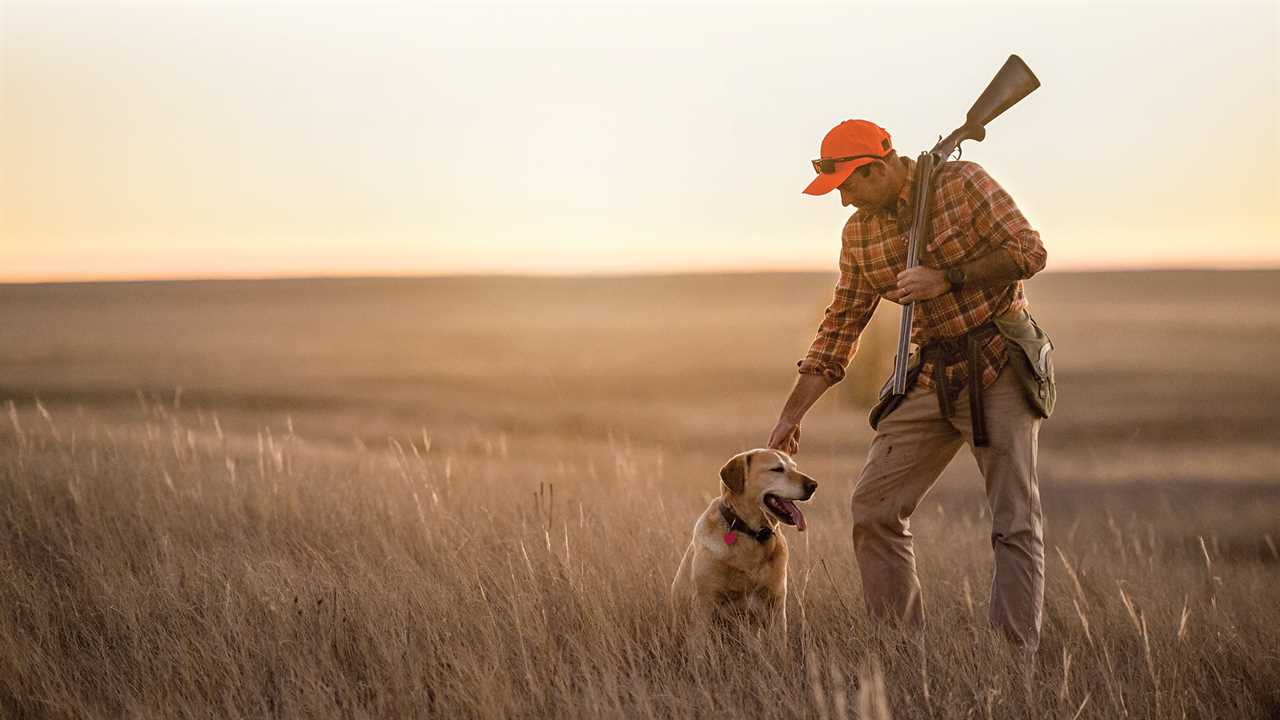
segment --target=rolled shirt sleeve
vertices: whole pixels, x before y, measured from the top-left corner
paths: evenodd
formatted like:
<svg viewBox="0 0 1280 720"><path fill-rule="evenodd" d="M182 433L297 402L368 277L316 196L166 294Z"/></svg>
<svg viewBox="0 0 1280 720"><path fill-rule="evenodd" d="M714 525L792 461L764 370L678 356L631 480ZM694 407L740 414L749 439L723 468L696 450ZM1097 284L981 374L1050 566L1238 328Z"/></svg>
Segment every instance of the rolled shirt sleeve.
<svg viewBox="0 0 1280 720"><path fill-rule="evenodd" d="M1023 279L1028 279L1044 268L1047 255L1038 232L1034 230L1014 202L1011 196L979 165L972 163L964 163L964 190L973 209L973 225L975 232L989 244L992 250L1004 250L1016 264Z"/></svg>
<svg viewBox="0 0 1280 720"><path fill-rule="evenodd" d="M831 303L826 309L816 336L804 358L797 363L800 374L820 374L832 385L844 379L846 368L856 352L859 339L878 303L879 297L865 280L854 265L847 245L842 248L839 262L840 272Z"/></svg>

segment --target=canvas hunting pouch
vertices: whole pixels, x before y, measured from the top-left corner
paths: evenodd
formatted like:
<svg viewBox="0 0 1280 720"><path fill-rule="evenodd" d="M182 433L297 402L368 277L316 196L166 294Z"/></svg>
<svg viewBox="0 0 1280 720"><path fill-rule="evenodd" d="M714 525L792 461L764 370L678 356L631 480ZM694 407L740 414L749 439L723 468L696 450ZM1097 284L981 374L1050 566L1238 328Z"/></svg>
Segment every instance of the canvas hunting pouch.
<svg viewBox="0 0 1280 720"><path fill-rule="evenodd" d="M1053 344L1049 337L1038 325L1024 308L996 317L993 321L1008 343L1008 362L1012 366L1032 410L1042 418L1048 418L1052 413L1056 400L1056 388L1052 358Z"/></svg>

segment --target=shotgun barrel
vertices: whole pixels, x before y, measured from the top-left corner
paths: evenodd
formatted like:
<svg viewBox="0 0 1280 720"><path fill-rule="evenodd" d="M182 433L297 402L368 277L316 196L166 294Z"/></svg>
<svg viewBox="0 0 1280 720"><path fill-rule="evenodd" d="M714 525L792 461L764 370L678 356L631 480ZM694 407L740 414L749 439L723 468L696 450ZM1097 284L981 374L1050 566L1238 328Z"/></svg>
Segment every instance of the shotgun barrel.
<svg viewBox="0 0 1280 720"><path fill-rule="evenodd" d="M907 261L907 268L918 266L920 249L927 239L930 226L929 220L932 191L932 183L920 179L932 177L938 157L932 152L922 152L917 160L916 181L913 190L913 203L914 215L909 234ZM893 394L905 396L907 380L907 362L911 332L914 319L914 302L903 304L893 379Z"/></svg>

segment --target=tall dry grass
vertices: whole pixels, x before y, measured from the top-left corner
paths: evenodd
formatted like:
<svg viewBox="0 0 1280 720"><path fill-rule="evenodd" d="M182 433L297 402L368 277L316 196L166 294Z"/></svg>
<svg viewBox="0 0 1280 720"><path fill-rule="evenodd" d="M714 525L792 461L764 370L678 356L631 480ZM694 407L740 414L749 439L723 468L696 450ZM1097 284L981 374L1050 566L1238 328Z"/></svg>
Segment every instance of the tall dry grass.
<svg viewBox="0 0 1280 720"><path fill-rule="evenodd" d="M918 535L937 539L920 553L930 624L924 648L866 622L840 501L814 505L811 533L792 536L789 646L772 646L749 631L714 635L668 612L665 593L700 505L717 490L703 463L614 440L535 448L496 432L442 445L428 430L342 453L300 436L288 422L233 430L212 413L147 402L128 422L103 423L92 413L62 415L26 402L9 406L0 441L0 713L9 718L116 717L370 717L1197 718L1272 718L1280 707L1280 612L1275 537L1258 525L1252 552L1233 552L1211 537L1185 543L1183 508L1144 507L1128 517L1088 503L1054 516L1044 642L1030 680L982 618L990 556L979 506L953 502L921 509ZM1227 526L1239 519L1230 505L1206 501L1195 511Z"/></svg>

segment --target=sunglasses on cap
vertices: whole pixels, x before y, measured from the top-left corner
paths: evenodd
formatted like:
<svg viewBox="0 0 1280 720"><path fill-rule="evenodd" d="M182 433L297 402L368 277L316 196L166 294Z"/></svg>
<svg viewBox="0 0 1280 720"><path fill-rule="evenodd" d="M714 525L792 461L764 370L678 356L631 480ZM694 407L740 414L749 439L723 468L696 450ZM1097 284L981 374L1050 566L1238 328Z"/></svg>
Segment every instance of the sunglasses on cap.
<svg viewBox="0 0 1280 720"><path fill-rule="evenodd" d="M831 174L835 172L836 163L859 159L870 158L883 161L888 155L861 154L861 155L848 156L835 158L821 158L812 160L811 162L815 171L821 174Z"/></svg>

